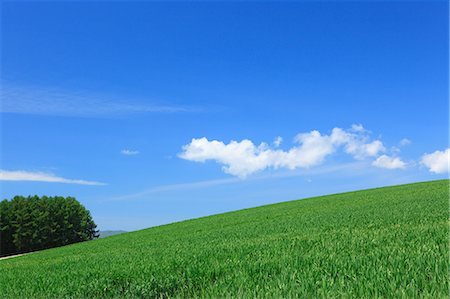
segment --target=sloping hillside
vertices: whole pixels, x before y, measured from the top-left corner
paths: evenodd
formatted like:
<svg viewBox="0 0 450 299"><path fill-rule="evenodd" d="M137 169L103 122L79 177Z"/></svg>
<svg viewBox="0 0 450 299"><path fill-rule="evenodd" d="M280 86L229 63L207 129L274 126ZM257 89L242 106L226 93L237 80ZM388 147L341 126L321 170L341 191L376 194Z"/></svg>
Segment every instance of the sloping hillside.
<svg viewBox="0 0 450 299"><path fill-rule="evenodd" d="M0 261L0 298L125 297L273 297L413 297L448 298L448 286L449 180L441 180L319 197L265 206L176 223L73 245Z"/></svg>

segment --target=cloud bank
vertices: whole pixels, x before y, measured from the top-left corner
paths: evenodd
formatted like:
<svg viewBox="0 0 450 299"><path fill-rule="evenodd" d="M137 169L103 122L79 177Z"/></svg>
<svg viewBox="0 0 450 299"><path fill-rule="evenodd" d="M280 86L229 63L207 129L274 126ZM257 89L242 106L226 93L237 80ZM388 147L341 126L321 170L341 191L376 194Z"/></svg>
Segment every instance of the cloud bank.
<svg viewBox="0 0 450 299"><path fill-rule="evenodd" d="M326 157L334 153L340 149L354 158L360 160L370 157L374 157L386 151L383 143L379 140L375 140L371 141L368 131L365 130L362 125L353 125L351 129L346 130L339 128L334 128L330 135L322 134L316 130L306 133L298 134L294 139L295 145L288 150L284 150L270 147L267 143L262 143L256 146L251 140L245 139L239 142L233 140L227 144L221 141L215 140L209 140L205 137L191 140L191 142L183 147L179 157L186 160L197 162L203 162L211 160L223 165L222 169L226 173L242 178L246 178L249 175L268 168L278 169L279 168L295 169L300 168L308 168L323 163Z"/></svg>
<svg viewBox="0 0 450 299"><path fill-rule="evenodd" d="M39 182L62 183L70 184L89 185L107 185L100 182L72 179L68 179L56 176L50 173L39 172L21 171L22 170L16 171L0 170L0 181L34 181Z"/></svg>
<svg viewBox="0 0 450 299"><path fill-rule="evenodd" d="M443 151L436 151L430 154L424 154L421 159L420 163L429 169L430 172L438 174L447 173L449 172L450 166L450 148Z"/></svg>

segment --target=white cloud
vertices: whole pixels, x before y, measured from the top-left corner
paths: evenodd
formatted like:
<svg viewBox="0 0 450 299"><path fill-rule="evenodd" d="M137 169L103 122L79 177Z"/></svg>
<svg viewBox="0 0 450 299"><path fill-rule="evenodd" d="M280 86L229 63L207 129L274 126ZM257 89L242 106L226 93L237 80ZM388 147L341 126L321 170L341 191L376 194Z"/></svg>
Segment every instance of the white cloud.
<svg viewBox="0 0 450 299"><path fill-rule="evenodd" d="M359 132L354 132L354 128L348 130L344 130L340 128L334 128L330 135L322 135L319 131L315 130L308 133L302 133L297 135L294 139L296 145L286 151L278 149L271 148L265 143L256 146L251 140L245 139L239 142L233 140L227 144L221 141L215 140L209 141L206 137L191 140L191 142L183 147L179 157L186 160L198 162L204 162L208 160L213 160L223 165L222 170L229 174L244 178L253 173L269 168L275 169L280 168L296 169L297 168L308 168L322 163L326 157L334 153L342 146L345 152L351 155L356 159L375 156L384 151L385 149L381 141L377 140L369 142L369 138L362 126L358 127Z"/></svg>
<svg viewBox="0 0 450 299"><path fill-rule="evenodd" d="M365 129L362 124L352 124L351 129L352 131L357 132L365 132Z"/></svg>
<svg viewBox="0 0 450 299"><path fill-rule="evenodd" d="M409 139L405 138L402 138L404 139L400 140L399 144L401 145L399 146L405 146L411 144L411 141Z"/></svg>
<svg viewBox="0 0 450 299"><path fill-rule="evenodd" d="M386 155L382 155L376 159L372 164L373 166L381 168L392 169L403 169L406 167L406 163L401 160L400 158L396 157L391 157Z"/></svg>
<svg viewBox="0 0 450 299"><path fill-rule="evenodd" d="M283 140L284 139L280 136L277 136L274 141L273 143L275 147L279 147L281 144Z"/></svg>
<svg viewBox="0 0 450 299"><path fill-rule="evenodd" d="M136 150L124 149L119 152L124 155L136 155L140 153L140 152Z"/></svg>
<svg viewBox="0 0 450 299"><path fill-rule="evenodd" d="M41 182L62 183L72 184L89 185L105 185L104 183L92 181L80 180L72 179L68 179L56 176L50 173L38 172L22 171L20 170L16 171L0 170L0 181L37 181Z"/></svg>
<svg viewBox="0 0 450 299"><path fill-rule="evenodd" d="M424 154L421 159L421 164L425 166L429 169L430 172L437 173L437 174L449 172L450 166L450 148L443 151L436 151L430 154Z"/></svg>
<svg viewBox="0 0 450 299"><path fill-rule="evenodd" d="M352 155L357 159L363 159L367 157L372 157L377 156L380 152L384 152L385 148L380 140L376 140L370 143L365 143L364 140L357 139L353 139L348 141L345 147L345 152Z"/></svg>

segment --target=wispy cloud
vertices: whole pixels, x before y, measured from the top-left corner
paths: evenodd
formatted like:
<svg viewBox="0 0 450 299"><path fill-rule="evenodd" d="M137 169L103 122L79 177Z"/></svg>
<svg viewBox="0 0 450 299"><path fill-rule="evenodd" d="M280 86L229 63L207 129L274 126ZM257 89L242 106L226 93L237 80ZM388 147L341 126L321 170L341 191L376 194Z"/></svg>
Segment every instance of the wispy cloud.
<svg viewBox="0 0 450 299"><path fill-rule="evenodd" d="M208 180L193 182L176 184L172 184L157 186L150 188L140 192L109 198L104 201L117 201L137 199L157 193L180 190L185 190L203 188L220 185L234 183L239 182L239 179L235 178L229 178L225 179Z"/></svg>
<svg viewBox="0 0 450 299"><path fill-rule="evenodd" d="M223 185L248 183L248 182L272 179L277 179L300 176L311 176L322 175L332 173L355 173L363 170L367 170L367 163L363 162L354 162L345 164L325 166L314 169L310 169L301 171L289 171L260 174L252 177L244 181L238 178L230 178L207 180L193 182L156 186L139 192L113 197L109 197L101 202L118 201L123 201L141 199L155 194L167 192L187 190L200 189Z"/></svg>
<svg viewBox="0 0 450 299"><path fill-rule="evenodd" d="M167 104L163 104L143 102L117 96L112 96L87 92L72 92L52 88L30 87L20 87L4 85L0 90L2 102L0 106L0 112L7 113L32 114L74 117L110 117L149 113L165 113L186 112L199 111L199 108Z"/></svg>
<svg viewBox="0 0 450 299"><path fill-rule="evenodd" d="M140 152L136 150L124 149L119 152L124 155L138 155Z"/></svg>
<svg viewBox="0 0 450 299"><path fill-rule="evenodd" d="M400 140L399 145L402 146L406 146L411 144L411 140L407 139L408 138L404 138Z"/></svg>
<svg viewBox="0 0 450 299"><path fill-rule="evenodd" d="M61 183L71 184L88 185L107 185L104 183L93 181L82 180L76 179L69 179L57 176L51 173L40 172L24 171L20 170L12 171L4 170L0 170L0 181L33 181L38 182Z"/></svg>

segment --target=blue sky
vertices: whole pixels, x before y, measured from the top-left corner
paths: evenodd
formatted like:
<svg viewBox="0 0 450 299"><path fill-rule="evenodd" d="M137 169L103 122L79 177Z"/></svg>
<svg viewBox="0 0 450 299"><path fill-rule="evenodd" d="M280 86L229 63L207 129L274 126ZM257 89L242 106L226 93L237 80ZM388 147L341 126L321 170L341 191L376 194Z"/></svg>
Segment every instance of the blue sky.
<svg viewBox="0 0 450 299"><path fill-rule="evenodd" d="M2 2L1 163L0 182L2 198L31 194L75 196L90 210L100 229L135 229L222 212L311 196L394 184L448 178L448 5L445 1L257 2L79 2Z"/></svg>

